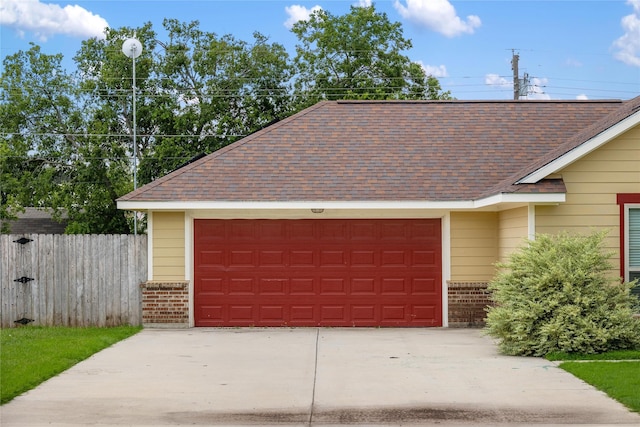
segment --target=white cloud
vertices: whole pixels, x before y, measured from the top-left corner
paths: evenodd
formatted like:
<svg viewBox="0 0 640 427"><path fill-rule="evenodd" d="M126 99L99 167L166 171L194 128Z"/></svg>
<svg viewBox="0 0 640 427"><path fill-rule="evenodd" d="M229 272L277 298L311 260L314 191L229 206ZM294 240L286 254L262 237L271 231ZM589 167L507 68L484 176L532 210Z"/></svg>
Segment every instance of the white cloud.
<svg viewBox="0 0 640 427"><path fill-rule="evenodd" d="M627 4L631 5L633 9L633 13L622 18L621 23L624 33L621 37L614 41L613 45L614 51L614 57L619 60L628 65L640 67L640 0L628 0Z"/></svg>
<svg viewBox="0 0 640 427"><path fill-rule="evenodd" d="M476 28L480 27L481 21L479 17L475 15L470 15L464 20L457 16L456 10L448 0L406 0L406 6L402 4L400 0L394 0L394 7L403 18L420 26L425 27L440 33L448 37L452 37L467 33L468 34L473 34Z"/></svg>
<svg viewBox="0 0 640 427"><path fill-rule="evenodd" d="M497 74L488 74L486 75L485 76L485 84L487 85L494 86L498 86L502 88L513 87L513 83L512 82Z"/></svg>
<svg viewBox="0 0 640 427"><path fill-rule="evenodd" d="M88 38L94 37L105 38L104 29L109 26L106 20L77 5L69 5L62 7L56 4L43 3L39 0L1 0L0 5L0 24L15 29L19 35L23 36L28 32L33 33L40 41L45 41L50 37L57 34L62 34L75 37Z"/></svg>
<svg viewBox="0 0 640 427"><path fill-rule="evenodd" d="M291 6L285 7L285 11L289 17L284 23L284 26L289 29L291 29L295 23L299 21L308 20L311 14L314 12L323 9L317 5L308 10L305 6L297 5L293 5Z"/></svg>
<svg viewBox="0 0 640 427"><path fill-rule="evenodd" d="M576 96L576 100L587 100L589 99L587 95L585 94L580 94Z"/></svg>
<svg viewBox="0 0 640 427"><path fill-rule="evenodd" d="M416 61L423 69L428 76L432 76L437 78L448 77L448 73L445 65L434 66L432 65L426 65L421 62L423 61Z"/></svg>
<svg viewBox="0 0 640 427"><path fill-rule="evenodd" d="M370 7L372 4L372 0L358 0L356 4L357 7Z"/></svg>

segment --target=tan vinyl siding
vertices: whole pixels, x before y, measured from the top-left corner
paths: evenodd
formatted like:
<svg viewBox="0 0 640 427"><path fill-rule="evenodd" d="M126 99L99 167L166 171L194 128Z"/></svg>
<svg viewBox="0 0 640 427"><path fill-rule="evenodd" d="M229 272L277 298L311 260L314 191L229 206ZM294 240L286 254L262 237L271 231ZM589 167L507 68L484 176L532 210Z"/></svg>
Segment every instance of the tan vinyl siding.
<svg viewBox="0 0 640 427"><path fill-rule="evenodd" d="M493 212L451 212L451 281L481 282L491 280L495 273L494 265L498 258L498 227L498 214Z"/></svg>
<svg viewBox="0 0 640 427"><path fill-rule="evenodd" d="M556 234L565 230L574 233L586 234L596 230L607 230L606 248L615 252L615 256L611 261L614 267L619 266L619 246L620 242L619 217L619 207L616 200L617 193L640 193L640 125L560 171L567 188L567 197L566 202L557 206L536 206L536 233Z"/></svg>
<svg viewBox="0 0 640 427"><path fill-rule="evenodd" d="M172 281L185 279L185 236L184 213L180 212L153 212L153 275L154 281Z"/></svg>
<svg viewBox="0 0 640 427"><path fill-rule="evenodd" d="M517 208L499 212L498 217L498 257L501 262L506 261L509 255L515 250L523 245L528 237L528 207Z"/></svg>

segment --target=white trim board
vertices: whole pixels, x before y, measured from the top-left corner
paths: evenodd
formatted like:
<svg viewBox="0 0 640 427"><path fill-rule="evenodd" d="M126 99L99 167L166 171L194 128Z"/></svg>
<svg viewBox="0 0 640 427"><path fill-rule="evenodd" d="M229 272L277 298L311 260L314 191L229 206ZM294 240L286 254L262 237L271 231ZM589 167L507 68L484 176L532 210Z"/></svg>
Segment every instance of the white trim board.
<svg viewBox="0 0 640 427"><path fill-rule="evenodd" d="M214 209L227 210L239 209L248 210L293 210L297 209L308 210L312 209L341 210L379 210L383 209L396 210L470 210L488 207L503 203L561 203L565 201L566 193L502 193L477 200L461 201L310 201L117 201L118 209L131 210L168 211L199 210L210 210Z"/></svg>

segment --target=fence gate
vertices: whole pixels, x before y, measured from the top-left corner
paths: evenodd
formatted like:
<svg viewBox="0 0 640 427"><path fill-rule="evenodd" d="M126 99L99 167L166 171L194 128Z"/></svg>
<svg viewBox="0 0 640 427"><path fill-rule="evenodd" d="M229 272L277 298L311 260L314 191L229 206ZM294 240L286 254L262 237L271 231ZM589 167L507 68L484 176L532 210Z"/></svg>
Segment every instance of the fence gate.
<svg viewBox="0 0 640 427"><path fill-rule="evenodd" d="M11 235L0 235L0 291L1 327L5 328L23 324L54 326L114 326L126 324L141 325L140 284L147 280L147 235L47 235L39 234Z"/></svg>

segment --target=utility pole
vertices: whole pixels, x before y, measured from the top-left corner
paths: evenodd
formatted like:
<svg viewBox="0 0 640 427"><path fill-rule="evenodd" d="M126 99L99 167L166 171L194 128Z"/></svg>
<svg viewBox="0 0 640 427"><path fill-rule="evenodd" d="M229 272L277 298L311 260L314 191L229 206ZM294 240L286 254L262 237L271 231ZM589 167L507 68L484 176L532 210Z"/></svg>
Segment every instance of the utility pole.
<svg viewBox="0 0 640 427"><path fill-rule="evenodd" d="M524 73L522 80L519 77L518 60L519 62L519 54L515 53L515 49L512 49L512 58L513 82L513 89L514 87L513 98L515 100L519 100L523 96L527 96L529 93L530 79L528 73Z"/></svg>
<svg viewBox="0 0 640 427"><path fill-rule="evenodd" d="M519 55L512 49L512 59L511 64L512 62L513 78L513 83L514 93L513 91L514 100L518 100L520 96L520 84L518 67Z"/></svg>
<svg viewBox="0 0 640 427"><path fill-rule="evenodd" d="M142 44L135 37L135 32L134 34L134 38L130 38L124 41L122 48L123 53L128 57L132 59L132 90L133 100L132 107L133 117L132 121L133 141L133 167L134 189L137 189L137 157L136 118L136 58L140 56L142 52ZM134 235L137 235L137 220L138 212L134 210Z"/></svg>

